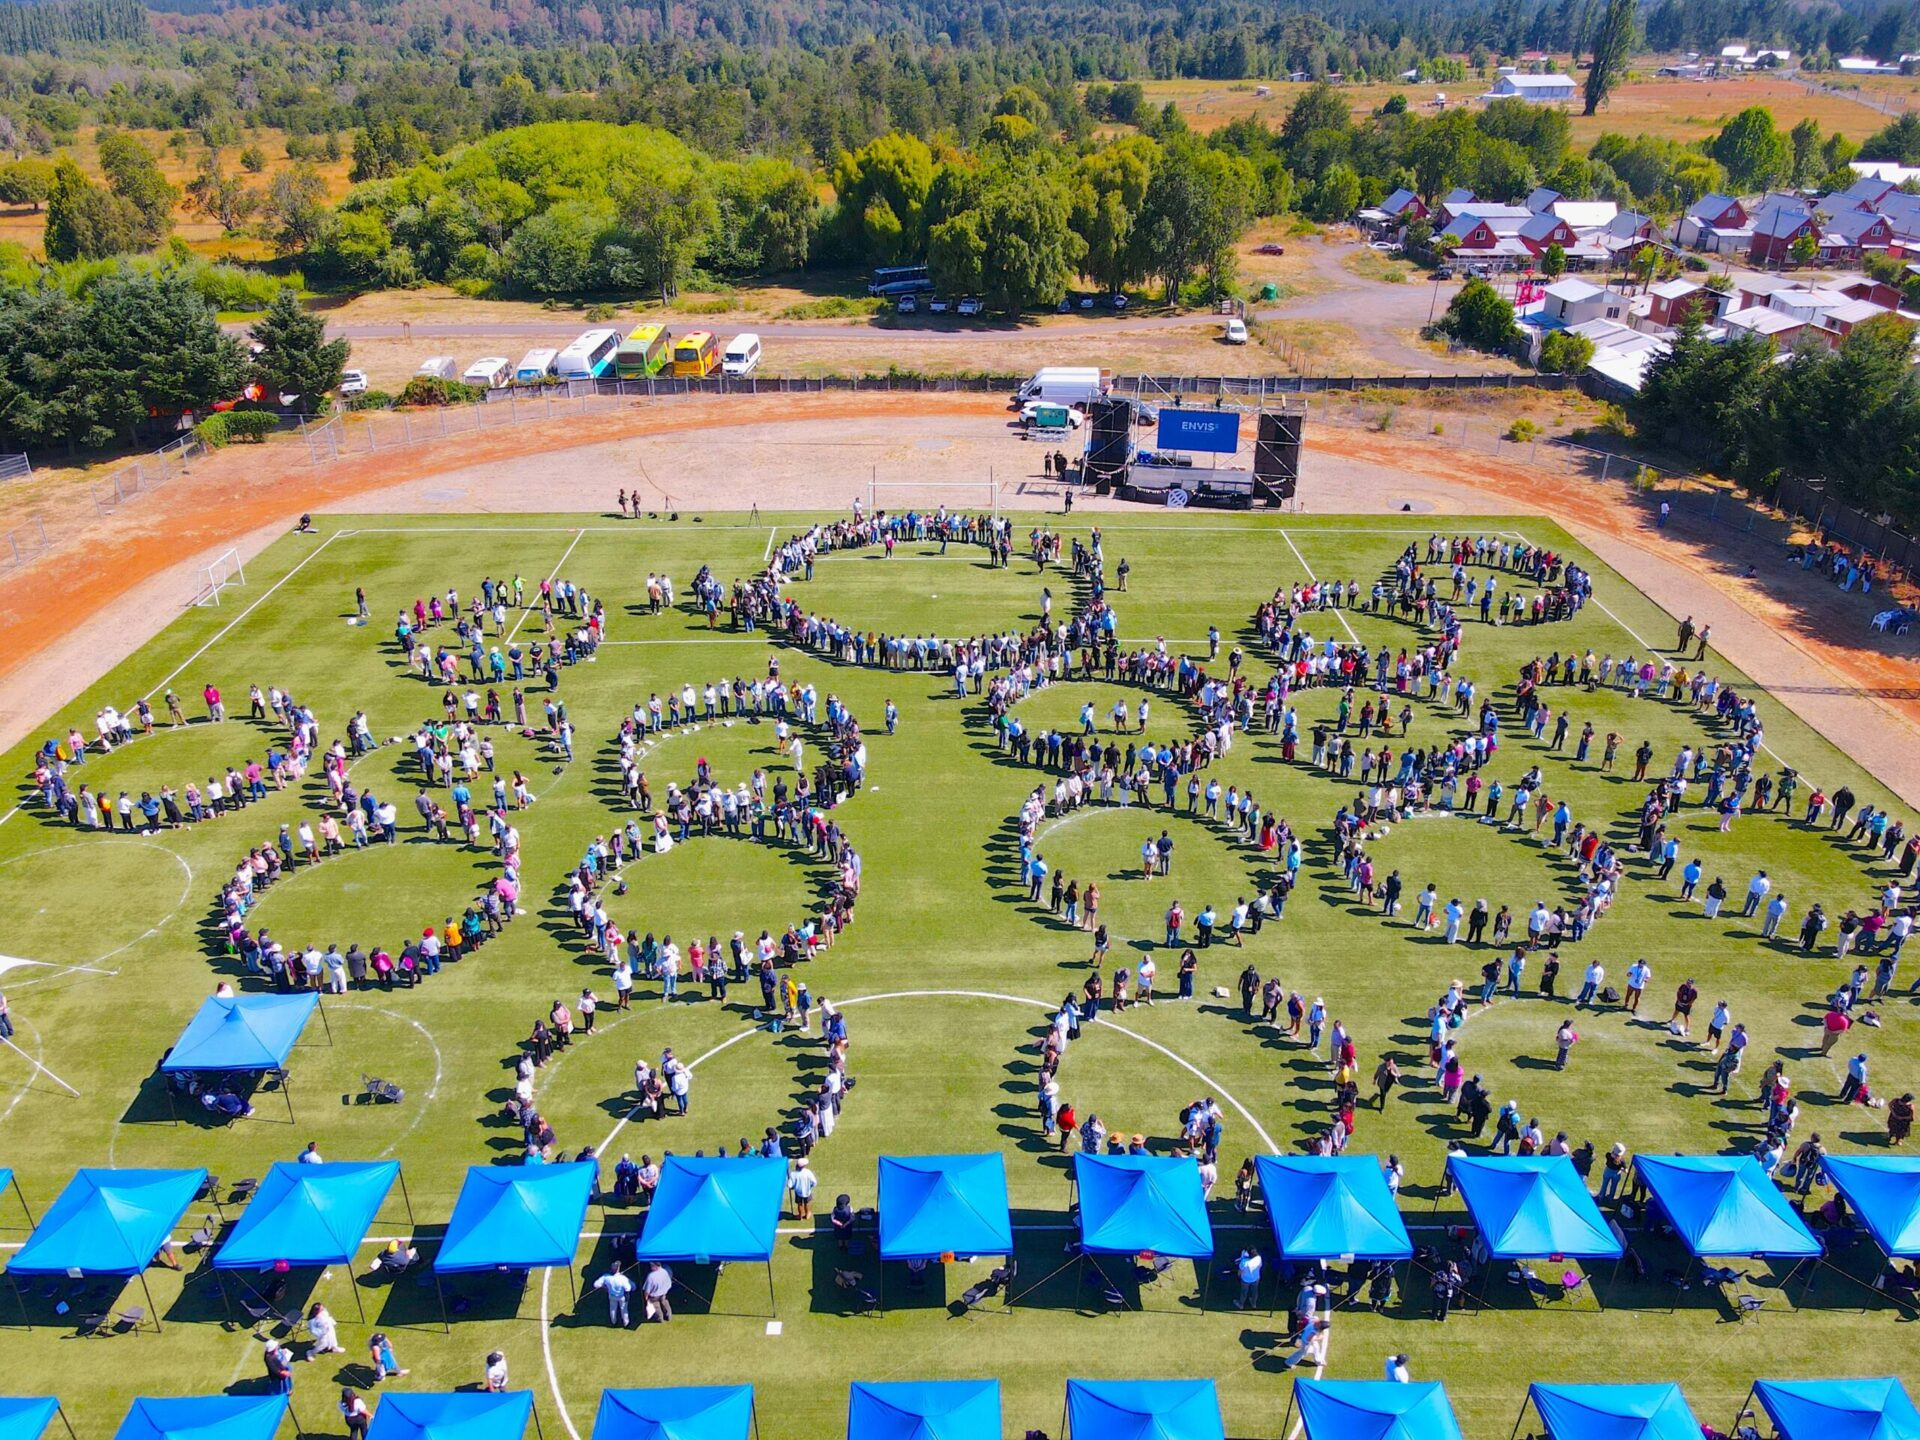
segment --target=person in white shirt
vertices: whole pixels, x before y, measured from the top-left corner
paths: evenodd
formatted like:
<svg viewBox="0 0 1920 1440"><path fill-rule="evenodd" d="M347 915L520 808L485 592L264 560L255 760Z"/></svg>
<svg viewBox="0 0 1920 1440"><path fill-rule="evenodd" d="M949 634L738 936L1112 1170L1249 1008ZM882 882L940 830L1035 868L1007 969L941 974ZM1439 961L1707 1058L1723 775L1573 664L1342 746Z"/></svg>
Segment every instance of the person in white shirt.
<svg viewBox="0 0 1920 1440"><path fill-rule="evenodd" d="M1384 1368L1384 1379L1390 1382L1401 1383L1410 1383L1409 1356L1403 1353L1386 1356Z"/></svg>
<svg viewBox="0 0 1920 1440"><path fill-rule="evenodd" d="M489 1353L486 1358L484 1374L484 1389L490 1393L504 1393L508 1388L509 1379L507 1362L503 1352L497 1350Z"/></svg>

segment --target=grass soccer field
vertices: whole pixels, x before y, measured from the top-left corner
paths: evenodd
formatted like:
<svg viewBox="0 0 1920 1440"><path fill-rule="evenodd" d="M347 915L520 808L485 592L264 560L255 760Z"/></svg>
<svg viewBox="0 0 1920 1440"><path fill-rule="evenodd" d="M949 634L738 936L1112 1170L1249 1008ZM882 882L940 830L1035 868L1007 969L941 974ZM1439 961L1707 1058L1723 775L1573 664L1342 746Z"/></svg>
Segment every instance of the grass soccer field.
<svg viewBox="0 0 1920 1440"><path fill-rule="evenodd" d="M351 1292L365 1268L293 1272L285 1305L320 1299L340 1321L345 1353L296 1367L295 1414L309 1432L338 1432L337 1386L367 1383L366 1335L386 1330L415 1390L473 1386L494 1348L537 1397L546 1440L587 1435L602 1386L754 1382L767 1440L841 1434L849 1381L998 1376L1009 1434L1058 1429L1064 1378L1216 1377L1229 1436L1280 1436L1291 1382L1278 1363L1288 1290L1267 1270L1276 1315L1232 1309L1233 1280L1216 1272L1205 1311L1188 1263L1139 1285L1113 1265L1125 1304L1111 1309L1071 1262L1067 1159L1039 1133L1034 1078L1051 1007L1083 981L1090 942L1026 899L1017 871L1015 817L1042 773L1000 754L979 698L954 699L950 677L841 664L678 608L645 614L645 574L750 576L776 541L822 516L707 517L672 524L558 515L422 520L333 517L268 549L216 606L194 609L41 729L53 737L151 694L161 727L70 772L100 792L180 786L264 755L271 733L246 717L248 684L283 687L316 712L324 746L362 709L383 745L353 765L352 780L399 805L401 841L301 866L261 894L248 918L289 944L386 944L457 913L497 868L489 850L433 839L416 818L411 746L385 743L442 712L440 689L410 674L392 634L397 610L453 586L466 601L484 576L570 579L608 604L607 644L561 676L575 758L497 729L498 766L530 777L520 915L500 937L420 985L331 996L288 1060L290 1088L231 1126L170 1109L156 1065L218 980L263 989L222 951L216 894L242 855L324 808L320 770L236 814L149 835L93 834L51 819L30 791L34 744L7 757L19 807L0 826L0 950L19 1051L0 1051L0 1155L39 1218L78 1166L206 1166L230 1187L315 1142L327 1160L398 1158L404 1174L372 1234L416 1234L428 1260L469 1166L519 1163L521 1131L503 1112L521 1042L553 1001L612 986L566 914L564 879L590 842L626 822L614 734L636 700L768 669L841 698L868 733L867 785L832 813L864 860L856 923L804 971L813 995L844 1007L857 1086L815 1158L821 1218L841 1191L871 1206L879 1154L1003 1153L1017 1233L1020 1304L954 1317L946 1307L998 1260L935 1265L923 1289L890 1266L880 1314L852 1314L824 1222L784 1218L770 1283L757 1265L685 1266L675 1324L616 1332L590 1283L640 1211L594 1205L569 1275L536 1270L524 1292L493 1278L453 1277L449 1335L426 1269ZM1218 1272L1248 1243L1273 1244L1263 1211L1237 1212L1231 1178L1245 1156L1297 1150L1328 1123L1332 1076L1302 1044L1242 1014L1235 981L1248 962L1329 1008L1356 1036L1362 1082L1391 1053L1408 1077L1382 1114L1362 1108L1348 1154L1397 1155L1407 1170L1400 1206L1417 1242L1457 1255L1461 1201L1438 1195L1446 1140L1463 1132L1426 1062L1428 1006L1505 949L1452 946L1407 924L1418 888L1526 911L1570 896L1574 871L1538 837L1457 817L1407 819L1370 848L1408 883L1397 922L1360 905L1331 861L1330 821L1357 784L1282 758L1278 738L1247 732L1213 769L1302 835L1306 864L1284 916L1244 945L1201 951L1196 1000L1171 1000L1176 951L1156 947L1166 904L1232 906L1273 864L1201 818L1094 806L1041 824L1039 849L1061 873L1100 884L1116 962L1155 952L1161 1001L1088 1026L1060 1069L1063 1099L1170 1154L1183 1105L1210 1094L1226 1112L1212 1212ZM1680 817L1681 856L1724 878L1733 898L1711 921L1635 853L1613 909L1563 959L1559 1001L1505 997L1456 1031L1468 1072L1574 1143L1651 1152L1738 1152L1761 1132L1754 1084L1782 1056L1805 1106L1794 1141L1817 1129L1837 1153L1885 1151L1885 1111L1835 1104L1848 1052L1869 1052L1876 1095L1899 1096L1920 1072L1915 1004L1902 993L1828 1058L1817 1055L1823 1001L1856 963L1793 945L1809 904L1868 913L1894 867L1799 818L1745 813L1727 834L1696 805ZM1675 1240L1633 1233L1645 1282L1596 1266L1588 1292L1567 1303L1491 1278L1482 1307L1433 1324L1424 1272L1407 1266L1387 1312L1339 1311L1325 1374L1377 1379L1384 1355L1407 1351L1416 1377L1444 1379L1471 1440L1505 1436L1532 1380L1679 1380L1701 1419L1725 1428L1754 1378L1915 1372L1920 1350L1900 1309L1868 1288L1881 1257L1865 1239L1814 1274L1737 1259L1763 1309L1742 1321L1721 1289L1665 1282L1686 1260ZM537 1075L536 1098L565 1155L596 1145L607 1183L617 1155L726 1149L786 1119L819 1077L820 1039L755 1026L756 985L716 1004L690 983L670 1006L642 979L631 1011L612 1011ZM1016 518L1083 538L1099 523L1109 570L1127 560L1119 638L1205 657L1210 624L1263 681L1272 668L1249 619L1278 586L1318 577L1373 581L1434 527L1418 517L1280 519L1154 514ZM1577 819L1630 846L1642 797L1628 757L1644 737L1663 776L1680 748L1725 738L1711 718L1663 701L1555 685L1548 704L1626 738L1613 774L1527 737L1514 701L1517 667L1552 652L1643 656L1675 646L1675 620L1537 517L1442 523L1554 546L1594 572L1597 598L1567 623L1493 627L1471 612L1458 665L1500 709L1502 746L1488 771L1509 786L1536 762ZM263 1346L248 1324L233 1325L201 1256L145 1276L165 1330L80 1339L74 1319L91 1308L146 1302L138 1282L32 1278L4 1323L7 1391L60 1395L84 1440L108 1436L134 1396L260 1388ZM1074 590L1064 569L992 568L977 547L911 544L829 555L788 591L810 611L870 631L972 635L1034 624L1046 585L1063 613ZM628 863L614 921L682 939L780 930L816 906L827 868L780 847L700 838ZM793 778L768 726L735 723L664 736L643 760L655 796L706 760L729 783L758 767ZM1874 756L1846 756L1763 695L1767 766L1905 813L1870 776ZM1664 1029L1676 984L1697 979L1696 1036L1722 997L1754 1041L1729 1097L1708 1095L1712 1058ZM1639 956L1654 968L1643 1015L1582 1011L1572 1064L1553 1068L1553 1038L1586 962L1599 958L1615 986ZM697 1058L691 1116L632 1119L635 1059ZM1021 702L1028 727L1064 726L1140 691L1072 681ZM1425 638L1405 622L1359 610L1312 616L1310 632L1397 649ZM1763 866L1792 907L1776 944L1738 913L1749 875ZM1140 841L1166 827L1177 840L1172 877L1137 878ZM1464 731L1451 707L1415 700L1414 743ZM1149 736L1185 736L1192 712L1158 692ZM1331 688L1295 692L1304 730L1335 713ZM404 1088L399 1104L359 1103L364 1074ZM230 719L200 724L207 683L223 690ZM17 1246L26 1220L4 1195L0 1237ZM195 723L170 730L161 696L171 686ZM520 641L539 637L538 612L513 612ZM547 694L536 677L524 685L534 721ZM1713 654L1707 670L1744 689L1746 681Z"/></svg>

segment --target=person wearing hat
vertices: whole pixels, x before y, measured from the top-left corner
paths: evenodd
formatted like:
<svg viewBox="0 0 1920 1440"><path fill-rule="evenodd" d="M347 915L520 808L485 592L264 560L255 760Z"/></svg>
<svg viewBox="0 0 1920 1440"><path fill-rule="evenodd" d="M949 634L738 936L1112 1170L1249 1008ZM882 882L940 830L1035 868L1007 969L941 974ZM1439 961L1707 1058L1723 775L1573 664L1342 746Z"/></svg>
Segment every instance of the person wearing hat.
<svg viewBox="0 0 1920 1440"><path fill-rule="evenodd" d="M1387 1355L1384 1367L1384 1377L1386 1381L1405 1384L1411 1381L1408 1355L1404 1353Z"/></svg>
<svg viewBox="0 0 1920 1440"><path fill-rule="evenodd" d="M484 1373L484 1390L489 1393L504 1393L508 1388L509 1377L507 1362L503 1352L496 1350L489 1353L486 1358Z"/></svg>

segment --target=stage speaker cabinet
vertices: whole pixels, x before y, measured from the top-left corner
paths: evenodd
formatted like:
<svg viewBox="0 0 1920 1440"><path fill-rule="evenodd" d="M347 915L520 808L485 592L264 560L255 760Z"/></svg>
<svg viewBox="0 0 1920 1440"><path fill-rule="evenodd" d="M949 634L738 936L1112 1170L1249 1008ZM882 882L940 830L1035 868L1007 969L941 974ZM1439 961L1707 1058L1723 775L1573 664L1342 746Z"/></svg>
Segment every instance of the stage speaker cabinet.
<svg viewBox="0 0 1920 1440"><path fill-rule="evenodd" d="M1289 411L1263 411L1259 416L1253 466L1256 488L1273 501L1292 500L1297 490L1305 415Z"/></svg>
<svg viewBox="0 0 1920 1440"><path fill-rule="evenodd" d="M1088 438L1083 469L1084 479L1103 494L1125 478L1131 460L1133 409L1131 401L1110 397L1095 400L1089 407L1087 421Z"/></svg>

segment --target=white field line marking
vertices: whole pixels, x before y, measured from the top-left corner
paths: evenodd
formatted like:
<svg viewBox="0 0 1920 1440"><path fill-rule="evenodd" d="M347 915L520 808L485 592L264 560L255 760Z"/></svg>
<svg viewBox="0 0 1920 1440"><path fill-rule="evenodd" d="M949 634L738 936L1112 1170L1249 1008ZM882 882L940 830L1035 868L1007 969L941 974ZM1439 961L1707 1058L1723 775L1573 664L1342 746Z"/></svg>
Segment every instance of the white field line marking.
<svg viewBox="0 0 1920 1440"><path fill-rule="evenodd" d="M1310 581L1317 583L1317 576L1296 544L1288 530L1283 527L1279 532L1301 565ZM1359 637L1339 607L1328 607L1335 616L1352 641L1359 644Z"/></svg>
<svg viewBox="0 0 1920 1440"><path fill-rule="evenodd" d="M1124 1035L1161 1053L1224 1099L1244 1118L1271 1154L1279 1150L1272 1138L1239 1100L1205 1074L1169 1048L1137 1032L1097 1016L1093 1023ZM996 1000L1051 1011L1054 1007L1052 1002L994 992L938 989L885 992L834 1001L841 1008L877 1001L920 998L963 998ZM551 1266L542 1274L540 1321L543 1354L548 1382L559 1417L571 1440L581 1440L562 1393L552 1353L549 1305ZM695 1068L762 1030L758 1025L730 1036L689 1063L689 1070ZM596 1153L608 1155L617 1137L638 1112L637 1105L616 1121ZM814 1233L809 1230L780 1233Z"/></svg>
<svg viewBox="0 0 1920 1440"><path fill-rule="evenodd" d="M1590 602L1606 615L1638 644L1652 654L1661 653L1655 645L1640 635L1594 594ZM1784 766L1788 763L1772 746L1763 742L1761 748L1779 764ZM1776 703L1782 703L1782 709L1791 709L1787 707L1756 681L1754 683ZM1639 593L1658 609L1665 609L1641 590ZM1525 535L1516 533L1516 537L1529 545L1533 543ZM1631 582L1622 580L1632 589Z"/></svg>
<svg viewBox="0 0 1920 1440"><path fill-rule="evenodd" d="M343 534L354 533L349 531L337 531L332 533L277 581L245 608L175 669L141 697L149 700L167 686L270 598L281 587ZM0 815L0 825L4 825L19 812L20 806L16 805Z"/></svg>
<svg viewBox="0 0 1920 1440"><path fill-rule="evenodd" d="M22 990L76 973L102 974L110 977L119 974L118 970L103 968L105 963L155 935L184 909L192 893L194 875L190 865L183 856L152 840L139 838L129 841L114 841L106 843L124 843L157 850L173 859L185 873L186 879L180 896L172 910L141 934L88 962L60 966L52 962L28 960L24 963L48 967L53 973L38 975L11 983L9 989ZM80 841L48 846L0 861L0 868L27 860L39 855L89 846L96 842Z"/></svg>
<svg viewBox="0 0 1920 1440"><path fill-rule="evenodd" d="M547 577L547 582L550 586L559 574L560 570L586 532L582 529L573 531L573 539ZM533 606L522 610L515 624L506 637L508 643L511 643L530 614Z"/></svg>
<svg viewBox="0 0 1920 1440"><path fill-rule="evenodd" d="M631 534L637 532L668 533L696 533L715 530L758 530L758 525L736 524L703 524L696 526L677 524L643 524L629 523L624 525L542 526L365 526L337 533L352 535L488 534L607 533Z"/></svg>
<svg viewBox="0 0 1920 1440"><path fill-rule="evenodd" d="M778 526L770 526L767 544L763 553L763 564L769 559L778 535Z"/></svg>

